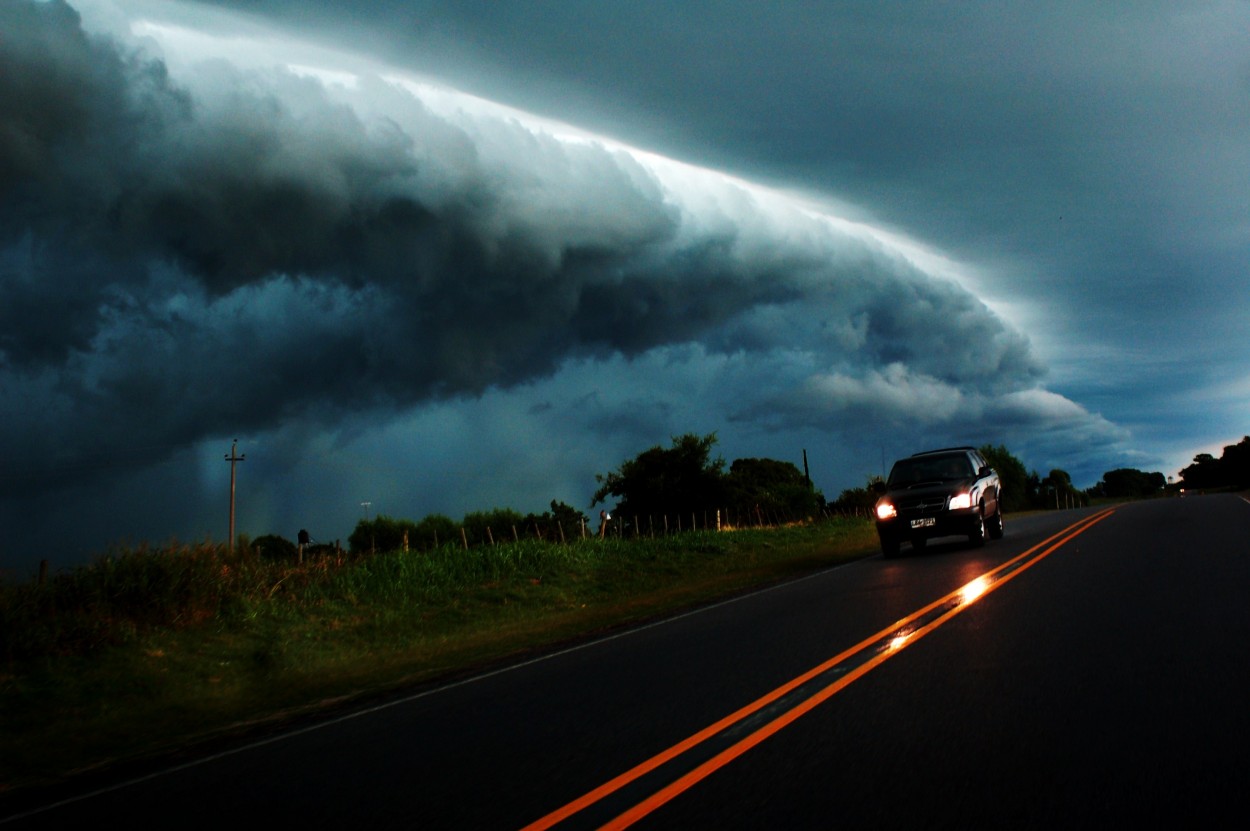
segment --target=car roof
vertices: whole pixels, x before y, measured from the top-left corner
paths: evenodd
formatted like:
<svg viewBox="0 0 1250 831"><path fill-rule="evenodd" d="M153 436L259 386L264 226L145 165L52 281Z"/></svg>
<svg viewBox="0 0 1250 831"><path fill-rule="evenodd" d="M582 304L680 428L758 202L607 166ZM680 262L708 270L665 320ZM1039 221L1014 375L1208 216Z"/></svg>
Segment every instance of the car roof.
<svg viewBox="0 0 1250 831"><path fill-rule="evenodd" d="M976 448L969 446L961 446L921 452L913 454L911 458L933 455L946 454L958 452L976 451Z"/></svg>

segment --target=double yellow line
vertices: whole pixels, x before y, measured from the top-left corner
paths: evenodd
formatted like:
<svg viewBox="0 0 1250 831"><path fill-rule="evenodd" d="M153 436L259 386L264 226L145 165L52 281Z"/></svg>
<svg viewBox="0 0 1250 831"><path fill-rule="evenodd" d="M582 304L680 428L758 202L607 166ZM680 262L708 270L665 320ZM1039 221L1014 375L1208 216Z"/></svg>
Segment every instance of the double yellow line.
<svg viewBox="0 0 1250 831"><path fill-rule="evenodd" d="M1113 513L1114 507L1080 520L1005 563L824 662L715 723L525 827L522 831L540 831L557 825L653 773L659 776L661 768L671 763L689 768L649 794L599 827L606 829L625 829L806 714L868 672L1038 562ZM764 723L741 738L735 738L742 731L733 729L755 714L762 714Z"/></svg>

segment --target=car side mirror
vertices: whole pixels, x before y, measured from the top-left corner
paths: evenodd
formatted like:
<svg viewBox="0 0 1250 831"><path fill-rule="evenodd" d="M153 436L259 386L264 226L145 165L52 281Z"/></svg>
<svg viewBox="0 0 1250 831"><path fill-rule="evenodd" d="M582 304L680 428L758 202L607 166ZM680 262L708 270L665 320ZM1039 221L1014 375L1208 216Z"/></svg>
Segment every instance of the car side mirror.
<svg viewBox="0 0 1250 831"><path fill-rule="evenodd" d="M887 491L885 482L878 480L873 483L872 488L873 492L879 494L883 494Z"/></svg>
<svg viewBox="0 0 1250 831"><path fill-rule="evenodd" d="M989 466L982 466L979 471L978 474L979 477L987 477L994 474L993 469Z"/></svg>

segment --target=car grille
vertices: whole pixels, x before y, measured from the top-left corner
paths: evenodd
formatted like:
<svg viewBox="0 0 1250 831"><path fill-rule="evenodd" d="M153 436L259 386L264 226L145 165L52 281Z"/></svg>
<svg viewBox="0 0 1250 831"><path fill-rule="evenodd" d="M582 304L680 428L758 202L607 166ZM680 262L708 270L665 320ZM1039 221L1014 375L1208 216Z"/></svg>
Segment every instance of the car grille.
<svg viewBox="0 0 1250 831"><path fill-rule="evenodd" d="M899 512L906 512L925 513L941 511L945 509L947 501L945 496L932 496L930 497L924 497L912 500L904 500L899 502L896 507Z"/></svg>

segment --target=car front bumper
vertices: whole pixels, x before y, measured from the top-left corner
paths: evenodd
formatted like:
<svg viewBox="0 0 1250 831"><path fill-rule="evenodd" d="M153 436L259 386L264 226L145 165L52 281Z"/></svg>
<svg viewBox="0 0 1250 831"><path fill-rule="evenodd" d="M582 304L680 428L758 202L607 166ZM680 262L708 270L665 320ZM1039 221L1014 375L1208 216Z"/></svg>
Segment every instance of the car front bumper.
<svg viewBox="0 0 1250 831"><path fill-rule="evenodd" d="M890 540L904 542L948 536L968 536L975 533L980 521L979 507L935 512L903 512L887 520L877 520L876 525L879 536L883 542Z"/></svg>

